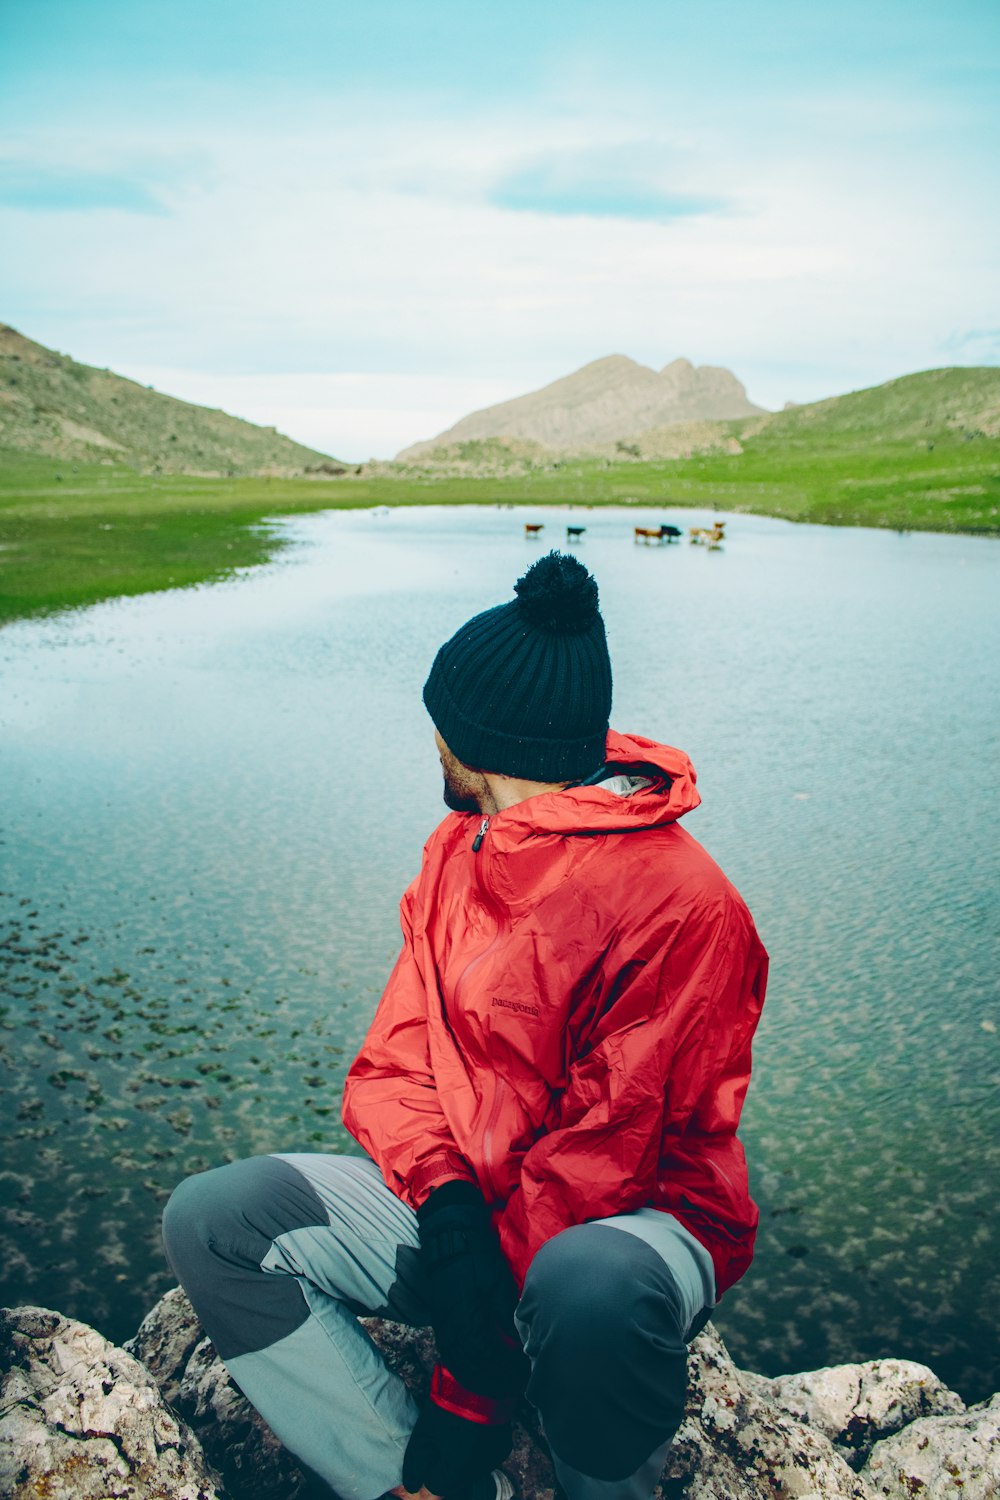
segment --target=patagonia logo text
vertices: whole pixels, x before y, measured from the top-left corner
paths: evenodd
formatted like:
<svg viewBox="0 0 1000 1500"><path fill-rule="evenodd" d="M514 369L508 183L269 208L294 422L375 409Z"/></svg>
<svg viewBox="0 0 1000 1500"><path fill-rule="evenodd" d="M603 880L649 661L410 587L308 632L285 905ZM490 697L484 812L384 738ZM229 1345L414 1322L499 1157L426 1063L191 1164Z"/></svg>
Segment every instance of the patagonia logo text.
<svg viewBox="0 0 1000 1500"><path fill-rule="evenodd" d="M521 1014L537 1017L540 1013L537 1007L527 1003L509 1000L498 996L493 996L491 1002L492 1006L512 1011Z"/></svg>

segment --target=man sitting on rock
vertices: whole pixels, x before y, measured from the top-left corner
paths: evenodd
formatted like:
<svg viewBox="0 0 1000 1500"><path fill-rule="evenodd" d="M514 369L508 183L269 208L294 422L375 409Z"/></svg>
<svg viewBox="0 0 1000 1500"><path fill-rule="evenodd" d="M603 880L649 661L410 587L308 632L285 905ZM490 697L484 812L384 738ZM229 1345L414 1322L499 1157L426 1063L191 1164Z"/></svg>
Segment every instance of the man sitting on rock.
<svg viewBox="0 0 1000 1500"><path fill-rule="evenodd" d="M290 1154L255 1157L189 1178L172 1196L163 1221L169 1258L221 1358L283 1443L346 1500L415 1493L453 1500L508 1500L512 1413L522 1393L535 1406L568 1500L647 1500L684 1412L686 1344L751 1259L756 1219L737 1131L766 977L767 958L742 898L677 820L699 802L693 769L682 751L609 731L611 670L595 580L577 560L552 552L517 582L515 599L474 616L439 649L424 689L442 763L449 814L426 843L421 873L402 898L403 948L345 1088L344 1121L367 1155ZM423 1408L383 1360L357 1319L367 1313L434 1328L439 1359Z"/></svg>

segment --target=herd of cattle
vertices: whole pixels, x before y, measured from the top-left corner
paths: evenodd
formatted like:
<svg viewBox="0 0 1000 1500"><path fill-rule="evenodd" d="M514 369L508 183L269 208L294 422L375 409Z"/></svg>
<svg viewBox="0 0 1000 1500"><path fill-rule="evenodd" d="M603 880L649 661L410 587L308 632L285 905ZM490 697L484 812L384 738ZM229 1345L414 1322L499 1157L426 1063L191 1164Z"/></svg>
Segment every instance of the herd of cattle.
<svg viewBox="0 0 1000 1500"><path fill-rule="evenodd" d="M683 531L674 525L662 524L658 527L634 526L634 541L645 545L678 542L683 535ZM725 521L716 520L711 528L697 527L689 528L688 535L690 543L706 546L710 550L720 550L724 539ZM584 526L566 525L566 538L567 542L577 542L581 540L586 530ZM544 529L544 524L525 523L525 538L538 538Z"/></svg>

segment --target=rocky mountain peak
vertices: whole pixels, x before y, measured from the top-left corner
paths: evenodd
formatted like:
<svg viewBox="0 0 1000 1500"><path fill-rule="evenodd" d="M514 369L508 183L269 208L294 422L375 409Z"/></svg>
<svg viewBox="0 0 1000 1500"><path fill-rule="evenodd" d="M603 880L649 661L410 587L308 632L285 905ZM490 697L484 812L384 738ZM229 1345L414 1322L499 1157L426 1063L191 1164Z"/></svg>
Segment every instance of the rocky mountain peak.
<svg viewBox="0 0 1000 1500"><path fill-rule="evenodd" d="M471 414L437 437L414 445L397 455L402 462L427 457L437 448L473 440L494 439L531 441L553 451L585 452L611 442L634 438L645 432L687 422L732 420L761 413L763 409L749 402L744 387L730 371L719 367L693 365L687 358L676 358L658 372L624 355L615 353L598 359L536 391Z"/></svg>
<svg viewBox="0 0 1000 1500"><path fill-rule="evenodd" d="M671 375L681 378L691 373L695 368L690 360L683 357L678 357L664 366L660 372L661 376Z"/></svg>

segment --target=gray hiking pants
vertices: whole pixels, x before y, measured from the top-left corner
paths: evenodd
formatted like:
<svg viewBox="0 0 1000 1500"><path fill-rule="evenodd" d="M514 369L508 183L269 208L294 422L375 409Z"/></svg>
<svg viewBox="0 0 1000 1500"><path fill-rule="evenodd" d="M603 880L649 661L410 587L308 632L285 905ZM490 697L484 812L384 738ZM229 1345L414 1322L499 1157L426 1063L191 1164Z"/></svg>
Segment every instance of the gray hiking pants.
<svg viewBox="0 0 1000 1500"><path fill-rule="evenodd" d="M401 1379L389 1371L357 1315L377 1315L421 1327L430 1321L422 1284L416 1217L386 1186L376 1166L366 1158L313 1154L257 1156L193 1176L177 1187L164 1212L164 1238L169 1260L232 1377L286 1447L328 1483L343 1500L374 1500L401 1483L402 1459L419 1407ZM646 1210L571 1228L544 1244L529 1268L515 1323L533 1368L526 1395L537 1410L568 1500L649 1500L683 1413L687 1331L715 1296L711 1260L704 1248L668 1214Z"/></svg>

